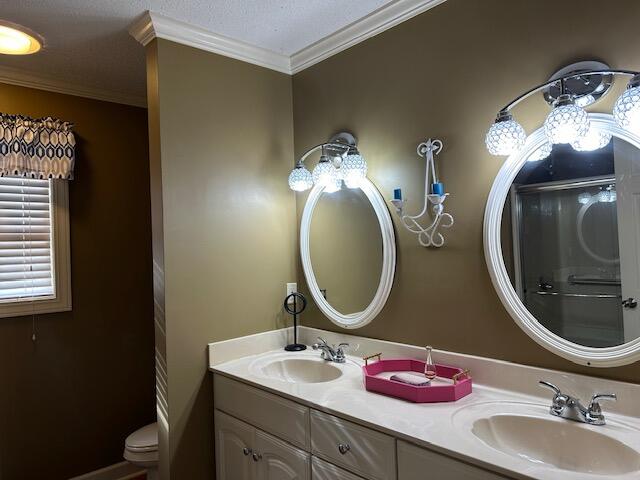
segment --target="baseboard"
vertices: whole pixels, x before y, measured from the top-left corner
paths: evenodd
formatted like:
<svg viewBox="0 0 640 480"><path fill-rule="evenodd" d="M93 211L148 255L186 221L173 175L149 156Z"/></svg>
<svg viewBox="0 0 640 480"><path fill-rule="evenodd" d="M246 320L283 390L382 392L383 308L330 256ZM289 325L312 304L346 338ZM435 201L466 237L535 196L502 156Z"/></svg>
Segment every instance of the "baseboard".
<svg viewBox="0 0 640 480"><path fill-rule="evenodd" d="M120 463L109 466L80 476L74 477L68 480L130 480L146 472L144 470L125 461Z"/></svg>

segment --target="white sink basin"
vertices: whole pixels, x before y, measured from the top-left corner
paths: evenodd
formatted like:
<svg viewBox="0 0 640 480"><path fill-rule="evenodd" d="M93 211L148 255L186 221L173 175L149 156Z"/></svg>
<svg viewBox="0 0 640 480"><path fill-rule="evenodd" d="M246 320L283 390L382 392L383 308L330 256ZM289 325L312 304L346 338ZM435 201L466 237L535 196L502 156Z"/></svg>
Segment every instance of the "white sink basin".
<svg viewBox="0 0 640 480"><path fill-rule="evenodd" d="M552 465L560 469L583 473L607 475L619 475L640 470L640 454L618 440L597 432L596 427L587 428L579 423L569 421L559 422L532 416L504 414L476 420L472 428L472 433L493 448L513 456L524 458L531 461Z"/></svg>
<svg viewBox="0 0 640 480"><path fill-rule="evenodd" d="M322 360L307 358L279 358L259 366L258 367L259 372L262 376L292 383L320 383L327 382L338 379L343 373L341 369L333 365Z"/></svg>
<svg viewBox="0 0 640 480"><path fill-rule="evenodd" d="M607 426L592 426L560 418L550 415L548 406L522 402L484 402L460 408L453 416L453 423L456 427L469 432L470 441L514 458L523 460L543 469L563 470L578 475L590 474L607 478L628 474L640 475L640 453L629 445L638 445L637 439L640 433L637 429L616 420L614 415L607 416ZM573 475L569 478L582 478Z"/></svg>

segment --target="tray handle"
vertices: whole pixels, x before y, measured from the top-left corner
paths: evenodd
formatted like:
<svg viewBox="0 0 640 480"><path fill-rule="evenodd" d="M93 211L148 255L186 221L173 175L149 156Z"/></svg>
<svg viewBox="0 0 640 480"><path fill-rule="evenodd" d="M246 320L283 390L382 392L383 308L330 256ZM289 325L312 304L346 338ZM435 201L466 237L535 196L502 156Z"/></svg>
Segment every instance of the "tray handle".
<svg viewBox="0 0 640 480"><path fill-rule="evenodd" d="M452 378L454 385L457 384L461 377L465 377L466 379L470 379L472 378L469 369L465 369L453 375Z"/></svg>
<svg viewBox="0 0 640 480"><path fill-rule="evenodd" d="M368 364L368 361L376 357L379 362L381 359L382 353L380 352L381 353L377 353L363 357L363 359L365 362L365 366L369 365Z"/></svg>

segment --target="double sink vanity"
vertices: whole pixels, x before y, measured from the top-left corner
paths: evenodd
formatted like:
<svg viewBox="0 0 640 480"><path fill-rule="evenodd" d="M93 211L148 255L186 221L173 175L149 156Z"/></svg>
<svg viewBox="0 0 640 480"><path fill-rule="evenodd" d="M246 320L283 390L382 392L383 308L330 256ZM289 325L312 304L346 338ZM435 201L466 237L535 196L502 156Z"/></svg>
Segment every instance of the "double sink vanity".
<svg viewBox="0 0 640 480"><path fill-rule="evenodd" d="M425 358L424 346L406 345L301 327L299 341L309 346L319 341L317 349L298 352L282 351L292 339L288 329L210 344L210 368L214 376L216 456L218 480L357 480L640 479L640 386L438 350L434 351L435 364L472 372L473 392L455 401L419 404L370 392L363 387L362 359L382 352L384 359L402 359L376 366L413 364ZM489 276L506 311L528 337L552 354L584 366L606 368L640 361L640 208L640 128L629 128L624 107L630 95L640 96L640 74L635 75L611 114L584 112L612 86L614 76L634 73L584 61L561 70L552 80L527 92L501 110L486 139L490 153L506 156L489 193L484 218L484 248ZM289 179L292 190L308 190L300 223L300 256L310 307L303 318L313 325L326 325L325 318L349 332L366 325L380 314L391 330L404 321L399 331L414 331L416 343L464 331L444 328L458 321L451 307L444 316L436 307L446 301L451 306L464 298L430 300L428 285L439 280L428 260L438 249L425 250L424 277L419 279L425 294L411 305L398 306L408 298L407 284L416 278L403 277L394 288L405 289L383 313L392 292L396 270L396 228L402 225L417 236L421 246L442 247L445 239L438 229L451 227L453 221L443 224L444 185L435 179L432 147L441 141L420 143L417 154L427 157L435 183L426 182L424 210L417 216L407 215L399 187L391 203L401 219L394 225L384 198L366 175L368 167L353 135L344 131L302 155ZM540 90L553 109L542 126L527 136L508 109ZM312 176L302 162L316 150L323 152ZM407 385L390 378L387 393L406 391ZM468 336L484 328L480 309ZM415 311L423 323L408 325L406 311ZM424 213L433 222L428 227L418 223Z"/></svg>
<svg viewBox="0 0 640 480"><path fill-rule="evenodd" d="M210 369L214 376L215 436L218 480L268 479L333 480L402 480L435 479L441 480L558 479L640 479L640 409L633 400L639 396L640 386L525 366L489 359L441 351L434 351L436 363L460 365L471 370L474 380L473 394L451 403L416 404L366 391L363 386L360 356L347 355L344 363L324 360L319 351L287 352L282 350L291 331L281 330L209 345ZM588 405L591 392L616 393L620 401L603 404L605 425L590 425L552 415L550 409L556 394L538 385L540 379L559 385ZM364 354L380 351L391 357L423 357L424 348L328 332L302 327L300 333L302 342L311 345L319 335L332 344L348 342L352 351Z"/></svg>

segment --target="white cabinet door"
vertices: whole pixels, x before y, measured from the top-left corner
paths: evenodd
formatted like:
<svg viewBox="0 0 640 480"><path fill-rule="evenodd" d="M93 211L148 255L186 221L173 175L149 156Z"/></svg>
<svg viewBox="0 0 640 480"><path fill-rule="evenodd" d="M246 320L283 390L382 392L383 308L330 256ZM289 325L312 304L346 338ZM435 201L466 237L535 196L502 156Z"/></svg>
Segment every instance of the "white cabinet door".
<svg viewBox="0 0 640 480"><path fill-rule="evenodd" d="M215 411L215 440L217 480L252 480L253 476L252 474L254 467L251 455L251 447L254 437L254 428L219 411Z"/></svg>
<svg viewBox="0 0 640 480"><path fill-rule="evenodd" d="M310 454L299 449L263 432L256 430L254 448L256 472L255 480L310 480Z"/></svg>
<svg viewBox="0 0 640 480"><path fill-rule="evenodd" d="M398 480L508 480L505 477L433 452L399 440L397 444L398 466Z"/></svg>
<svg viewBox="0 0 640 480"><path fill-rule="evenodd" d="M312 459L312 480L363 480L362 477L357 476L338 467L322 460L314 456Z"/></svg>

